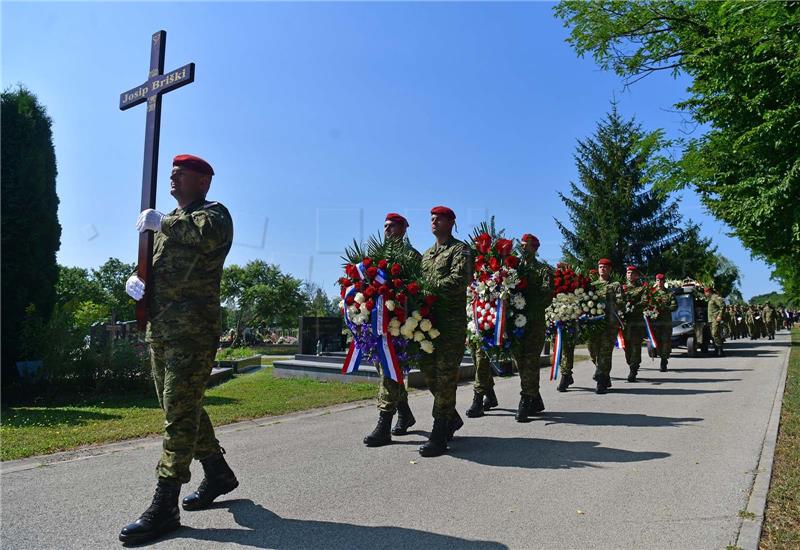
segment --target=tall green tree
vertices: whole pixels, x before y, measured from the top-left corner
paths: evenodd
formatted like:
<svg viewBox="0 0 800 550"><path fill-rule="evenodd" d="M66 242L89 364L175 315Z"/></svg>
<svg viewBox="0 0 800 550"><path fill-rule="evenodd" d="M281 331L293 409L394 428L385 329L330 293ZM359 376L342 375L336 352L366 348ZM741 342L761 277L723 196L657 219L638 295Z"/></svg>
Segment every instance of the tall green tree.
<svg viewBox="0 0 800 550"><path fill-rule="evenodd" d="M764 2L749 0L664 2L660 1L585 1L563 0L554 10L570 30L569 42L580 56L590 54L603 69L613 70L631 84L651 74L665 71L675 76L686 73L692 80L687 97L675 105L698 123L710 128L702 135L681 140L684 153L675 171L662 184L668 189L689 185L697 190L712 214L733 228L733 233L756 255L776 265L774 275L791 295L800 298L800 207L800 7L799 2Z"/></svg>
<svg viewBox="0 0 800 550"><path fill-rule="evenodd" d="M4 386L18 378L15 365L20 349L20 329L27 310L45 321L49 318L55 301L55 287L58 276L56 253L60 245L61 229L57 215L59 201L56 192L56 160L52 137L51 120L35 96L24 87L2 92L0 119L2 129L0 133L2 165L0 180L2 200L1 230L2 236L2 378Z"/></svg>
<svg viewBox="0 0 800 550"><path fill-rule="evenodd" d="M135 264L127 263L112 257L98 268L92 270L91 275L92 279L103 292L103 299L100 303L106 306L111 314L119 320L132 320L135 316L135 303L127 294L125 290L125 283L136 268Z"/></svg>
<svg viewBox="0 0 800 550"><path fill-rule="evenodd" d="M305 282L303 289L306 296L306 300L308 305L304 315L311 316L337 316L341 314L338 304L340 300L337 298L330 298L319 286L312 282Z"/></svg>
<svg viewBox="0 0 800 550"><path fill-rule="evenodd" d="M232 265L224 268L221 283L221 299L225 305L230 323L238 332L244 328L264 324L270 327L293 328L298 326L299 318L308 308L308 299L303 290L303 282L290 275L282 273L278 266L254 259L244 266Z"/></svg>
<svg viewBox="0 0 800 550"><path fill-rule="evenodd" d="M652 188L651 183L663 168L658 156L663 146L661 131L645 132L634 119L623 120L614 104L611 111L599 124L593 136L578 142L575 156L580 184L570 183L570 196L558 193L567 208L571 227L556 219L557 225L564 237L563 251L565 258L586 268L593 268L600 257L610 258L616 270L623 274L626 265L632 263L646 270L657 261L658 257L676 243L680 235L677 225L680 219L675 201L667 202Z"/></svg>

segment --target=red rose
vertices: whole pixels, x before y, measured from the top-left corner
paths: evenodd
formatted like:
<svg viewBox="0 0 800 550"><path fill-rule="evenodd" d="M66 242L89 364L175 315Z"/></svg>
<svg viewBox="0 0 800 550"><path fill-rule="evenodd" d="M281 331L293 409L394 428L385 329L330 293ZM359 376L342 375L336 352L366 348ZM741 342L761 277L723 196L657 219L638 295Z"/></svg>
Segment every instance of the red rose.
<svg viewBox="0 0 800 550"><path fill-rule="evenodd" d="M395 293L393 290L389 290L386 297L390 300L394 300L395 298Z"/></svg>
<svg viewBox="0 0 800 550"><path fill-rule="evenodd" d="M377 274L377 268L373 267L369 267L367 270L367 273L368 277L372 279L373 277L374 279Z"/></svg>
<svg viewBox="0 0 800 550"><path fill-rule="evenodd" d="M364 293L368 298L374 296L376 292L375 290L372 286L368 286L365 290Z"/></svg>
<svg viewBox="0 0 800 550"><path fill-rule="evenodd" d="M412 295L417 295L419 292L419 285L415 282L411 282L411 283L407 285L407 291Z"/></svg>
<svg viewBox="0 0 800 550"><path fill-rule="evenodd" d="M389 287L385 285L381 285L379 288L379 293L384 296L388 295Z"/></svg>
<svg viewBox="0 0 800 550"><path fill-rule="evenodd" d="M513 246L513 241L506 239L498 239L495 245L495 250L502 256L506 256L510 254L512 250Z"/></svg>
<svg viewBox="0 0 800 550"><path fill-rule="evenodd" d="M345 287L341 287L340 292L341 297L344 298L346 293L346 291Z"/></svg>
<svg viewBox="0 0 800 550"><path fill-rule="evenodd" d="M368 311L370 311L374 308L375 304L373 300L369 299L371 300L366 301L364 304Z"/></svg>
<svg viewBox="0 0 800 550"><path fill-rule="evenodd" d="M392 280L392 284L393 284L395 288L400 288L403 286L403 282L401 279L397 278L396 278Z"/></svg>
<svg viewBox="0 0 800 550"><path fill-rule="evenodd" d="M492 272L496 271L499 269L500 265L499 261L496 257L492 257L489 261L489 267Z"/></svg>
<svg viewBox="0 0 800 550"><path fill-rule="evenodd" d="M437 300L437 296L433 295L426 295L424 299L424 303L429 306L433 305L436 301Z"/></svg>
<svg viewBox="0 0 800 550"><path fill-rule="evenodd" d="M396 307L394 311L395 316L400 323L404 323L406 320L406 313L404 309L397 307Z"/></svg>
<svg viewBox="0 0 800 550"><path fill-rule="evenodd" d="M400 292L396 294L396 297L397 301L401 303L405 303L407 299L407 296L402 292Z"/></svg>
<svg viewBox="0 0 800 550"><path fill-rule="evenodd" d="M387 260L383 259L378 262L378 268L382 269L386 269L386 268L388 264Z"/></svg>
<svg viewBox="0 0 800 550"><path fill-rule="evenodd" d="M491 239L490 235L486 233L482 233L477 237L475 241L475 245L477 249L481 254L485 254L489 252L491 245Z"/></svg>
<svg viewBox="0 0 800 550"><path fill-rule="evenodd" d="M488 273L484 272L481 272L479 276L479 281L481 282L485 282L489 280L490 276Z"/></svg>
<svg viewBox="0 0 800 550"><path fill-rule="evenodd" d="M354 302L354 298L353 296L349 296L345 299L345 303L348 305L352 305Z"/></svg>
<svg viewBox="0 0 800 550"><path fill-rule="evenodd" d="M351 264L349 264L345 266L345 271L349 278L352 279L360 279L358 270L355 265Z"/></svg>
<svg viewBox="0 0 800 550"><path fill-rule="evenodd" d="M554 285L556 286L560 286L562 282L562 279L559 277L555 277L553 281Z"/></svg>
<svg viewBox="0 0 800 550"><path fill-rule="evenodd" d="M359 281L354 284L356 291L361 292L362 292L364 288L364 284L362 281Z"/></svg>
<svg viewBox="0 0 800 550"><path fill-rule="evenodd" d="M394 263L391 268L391 273L394 277L395 276L399 275L401 271L401 267L398 263Z"/></svg>
<svg viewBox="0 0 800 550"><path fill-rule="evenodd" d="M420 307L420 315L423 317L427 317L430 313L430 307L426 305L424 305Z"/></svg>
<svg viewBox="0 0 800 550"><path fill-rule="evenodd" d="M505 265L510 268L516 268L519 264L519 258L515 256L507 256L504 261Z"/></svg>
<svg viewBox="0 0 800 550"><path fill-rule="evenodd" d="M349 286L351 281L350 280L350 279L344 277L340 277L338 281L340 285L345 286Z"/></svg>
<svg viewBox="0 0 800 550"><path fill-rule="evenodd" d="M370 267L372 263L372 259L368 257L367 257L363 259L362 262L365 267Z"/></svg>
<svg viewBox="0 0 800 550"><path fill-rule="evenodd" d="M517 289L523 290L523 289L527 288L528 284L527 278L523 277L521 277L519 282L516 286Z"/></svg>
<svg viewBox="0 0 800 550"><path fill-rule="evenodd" d="M485 258L483 255L479 255L475 262L475 271L481 271L485 265Z"/></svg>

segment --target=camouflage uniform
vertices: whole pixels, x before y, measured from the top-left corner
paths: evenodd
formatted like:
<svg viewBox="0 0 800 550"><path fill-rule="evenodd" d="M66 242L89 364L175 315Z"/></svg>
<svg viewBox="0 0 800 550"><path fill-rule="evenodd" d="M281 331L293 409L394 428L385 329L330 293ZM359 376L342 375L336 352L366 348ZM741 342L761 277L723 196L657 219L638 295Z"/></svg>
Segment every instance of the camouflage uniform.
<svg viewBox="0 0 800 550"><path fill-rule="evenodd" d="M721 351L723 342L722 335L722 329L724 321L722 319L724 312L724 302L722 298L714 292L708 297L708 321L711 325L711 336L716 349ZM718 316L721 320L717 320Z"/></svg>
<svg viewBox="0 0 800 550"><path fill-rule="evenodd" d="M573 372L574 361L575 341L576 338L567 331L563 331L562 335L563 339L561 359L559 365L559 372L560 376L570 375L571 376Z"/></svg>
<svg viewBox="0 0 800 550"><path fill-rule="evenodd" d="M767 335L770 340L774 339L776 326L776 318L775 311L770 304L766 304L762 311L762 318L764 319Z"/></svg>
<svg viewBox="0 0 800 550"><path fill-rule="evenodd" d="M380 378L380 382L378 390L377 406L380 411L388 412L394 414L397 410L399 403L408 403L408 393L405 384L401 384L385 376L382 368L377 368ZM415 249L411 245L407 238L402 240L410 250L420 259L422 255Z"/></svg>
<svg viewBox="0 0 800 550"><path fill-rule="evenodd" d="M619 282L605 281L598 279L593 284L598 295L603 297L606 302L604 326L602 330L598 329L588 341L588 350L598 373L604 376L609 382L612 363L612 354L619 326L615 313L619 310L622 302L622 288Z"/></svg>
<svg viewBox="0 0 800 550"><path fill-rule="evenodd" d="M745 309L744 316L745 321L748 335L750 339L755 339L758 337L756 333L756 328L753 310L753 306L750 306Z"/></svg>
<svg viewBox="0 0 800 550"><path fill-rule="evenodd" d="M637 282L634 286L628 286L624 288L625 295L632 305L633 310L625 314L625 326L624 333L626 362L630 368L631 376L635 377L641 364L642 342L645 334L644 315L644 306L643 301L649 288Z"/></svg>
<svg viewBox="0 0 800 550"><path fill-rule="evenodd" d="M660 293L668 293L670 297L668 306L659 310L659 313L653 325L653 330L655 331L657 340L657 353L660 358L662 370L666 369L671 352L671 343L673 325L672 320L672 312L678 309L677 302L673 293L668 290L659 290Z"/></svg>
<svg viewBox="0 0 800 550"><path fill-rule="evenodd" d="M475 366L475 377L473 385L474 392L481 394L485 394L494 388L494 381L491 363L486 352L483 348L470 342L469 347Z"/></svg>
<svg viewBox="0 0 800 550"><path fill-rule="evenodd" d="M420 368L434 397L434 401L432 414L435 419L450 420L455 418L456 392L459 373L459 367L465 351L466 327L467 322L466 309L466 291L469 279L471 262L469 249L466 244L451 236L445 244L436 244L424 252L422 259L423 276L429 288L439 298L433 309L436 317L435 327L440 331L440 335L434 342L434 351L431 355L423 353L420 362Z"/></svg>
<svg viewBox="0 0 800 550"><path fill-rule="evenodd" d="M192 458L203 459L221 451L211 423L202 405L203 393L210 375L220 333L220 284L224 261L231 246L233 235L233 223L228 211L222 204L200 200L182 208L175 209L163 218L160 231L155 232L150 317L145 336L151 347L151 363L159 402L165 413L165 420L162 455L156 470L158 478L185 483L190 479L190 465Z"/></svg>
<svg viewBox="0 0 800 550"><path fill-rule="evenodd" d="M528 285L522 292L526 302L524 311L527 321L521 347L514 350L513 360L519 372L522 396L536 397L540 395L540 370L539 361L544 344L546 331L545 310L552 301L553 285L553 276L552 269L546 264L537 260L535 256L526 254L523 260L522 272L528 280Z"/></svg>

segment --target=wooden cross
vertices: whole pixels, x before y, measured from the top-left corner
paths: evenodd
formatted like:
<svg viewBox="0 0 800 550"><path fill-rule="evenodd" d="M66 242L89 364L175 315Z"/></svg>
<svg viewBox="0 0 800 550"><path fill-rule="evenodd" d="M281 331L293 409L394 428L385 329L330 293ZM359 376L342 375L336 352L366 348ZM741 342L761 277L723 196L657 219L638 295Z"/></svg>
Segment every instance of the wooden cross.
<svg viewBox="0 0 800 550"><path fill-rule="evenodd" d="M195 63L190 63L164 75L166 32L162 30L152 34L149 78L142 84L121 94L119 108L125 110L147 101L147 111L142 183L141 206L140 211L150 208L155 208L162 95L194 81ZM152 289L152 278L153 232L147 231L140 234L138 250L138 275L145 283L145 296L136 303L136 320L140 330L145 329L148 319L149 299Z"/></svg>

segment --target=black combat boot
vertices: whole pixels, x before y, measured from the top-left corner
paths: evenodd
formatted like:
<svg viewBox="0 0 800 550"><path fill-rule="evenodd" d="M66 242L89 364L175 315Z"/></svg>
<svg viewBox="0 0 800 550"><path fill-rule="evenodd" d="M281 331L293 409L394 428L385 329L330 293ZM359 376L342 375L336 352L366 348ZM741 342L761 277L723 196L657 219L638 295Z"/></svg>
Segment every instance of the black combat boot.
<svg viewBox="0 0 800 550"><path fill-rule="evenodd" d="M490 387L485 393L484 401L483 406L484 410L489 410L498 406L498 400L494 391L493 387Z"/></svg>
<svg viewBox="0 0 800 550"><path fill-rule="evenodd" d="M602 374L603 373L598 373L597 377L597 381L596 394L603 394L607 393L608 389L610 386L610 376Z"/></svg>
<svg viewBox="0 0 800 550"><path fill-rule="evenodd" d="M206 509L217 497L230 492L237 488L239 483L235 475L225 460L223 455L224 451L201 460L204 473L204 478L196 491L185 497L182 501L183 510L190 511Z"/></svg>
<svg viewBox="0 0 800 550"><path fill-rule="evenodd" d="M377 424L373 431L364 438L363 442L369 447L377 447L387 445L391 443L391 423L394 412L380 411Z"/></svg>
<svg viewBox="0 0 800 550"><path fill-rule="evenodd" d="M442 455L448 450L447 443L447 439L449 431L450 421L443 419L434 419L433 428L430 435L429 440L419 447L419 454L424 457L433 457Z"/></svg>
<svg viewBox="0 0 800 550"><path fill-rule="evenodd" d="M532 405L532 414L537 414L543 412L545 408L541 394L539 394L532 398L531 407Z"/></svg>
<svg viewBox="0 0 800 550"><path fill-rule="evenodd" d="M715 355L718 357L723 357L725 356L722 345L718 346L715 346Z"/></svg>
<svg viewBox="0 0 800 550"><path fill-rule="evenodd" d="M415 424L415 419L407 402L403 401L398 403L398 417L395 425L391 432L392 435L406 435L409 428Z"/></svg>
<svg viewBox="0 0 800 550"><path fill-rule="evenodd" d="M470 418L476 418L484 416L484 393L474 392L472 405L466 410L466 416Z"/></svg>
<svg viewBox="0 0 800 550"><path fill-rule="evenodd" d="M464 424L463 420L460 416L456 410L454 418L450 420L449 426L449 430L447 440L449 441L453 440L455 432L459 430Z"/></svg>
<svg viewBox="0 0 800 550"><path fill-rule="evenodd" d="M660 370L661 372L665 372L669 369L667 367L668 363L668 360L664 358L662 358L660 362Z"/></svg>
<svg viewBox="0 0 800 550"><path fill-rule="evenodd" d="M628 383L629 382L636 382L637 380L637 376L639 367L640 366L636 365L635 366L631 366L629 369L629 374L627 378Z"/></svg>
<svg viewBox="0 0 800 550"><path fill-rule="evenodd" d="M178 505L178 501L181 484L174 481L159 480L158 484L151 504L136 521L124 527L118 537L123 543L138 544L153 540L164 534L180 528L180 515Z"/></svg>
<svg viewBox="0 0 800 550"><path fill-rule="evenodd" d="M566 392L569 386L573 384L574 380L571 374L563 374L557 388L558 392Z"/></svg>

